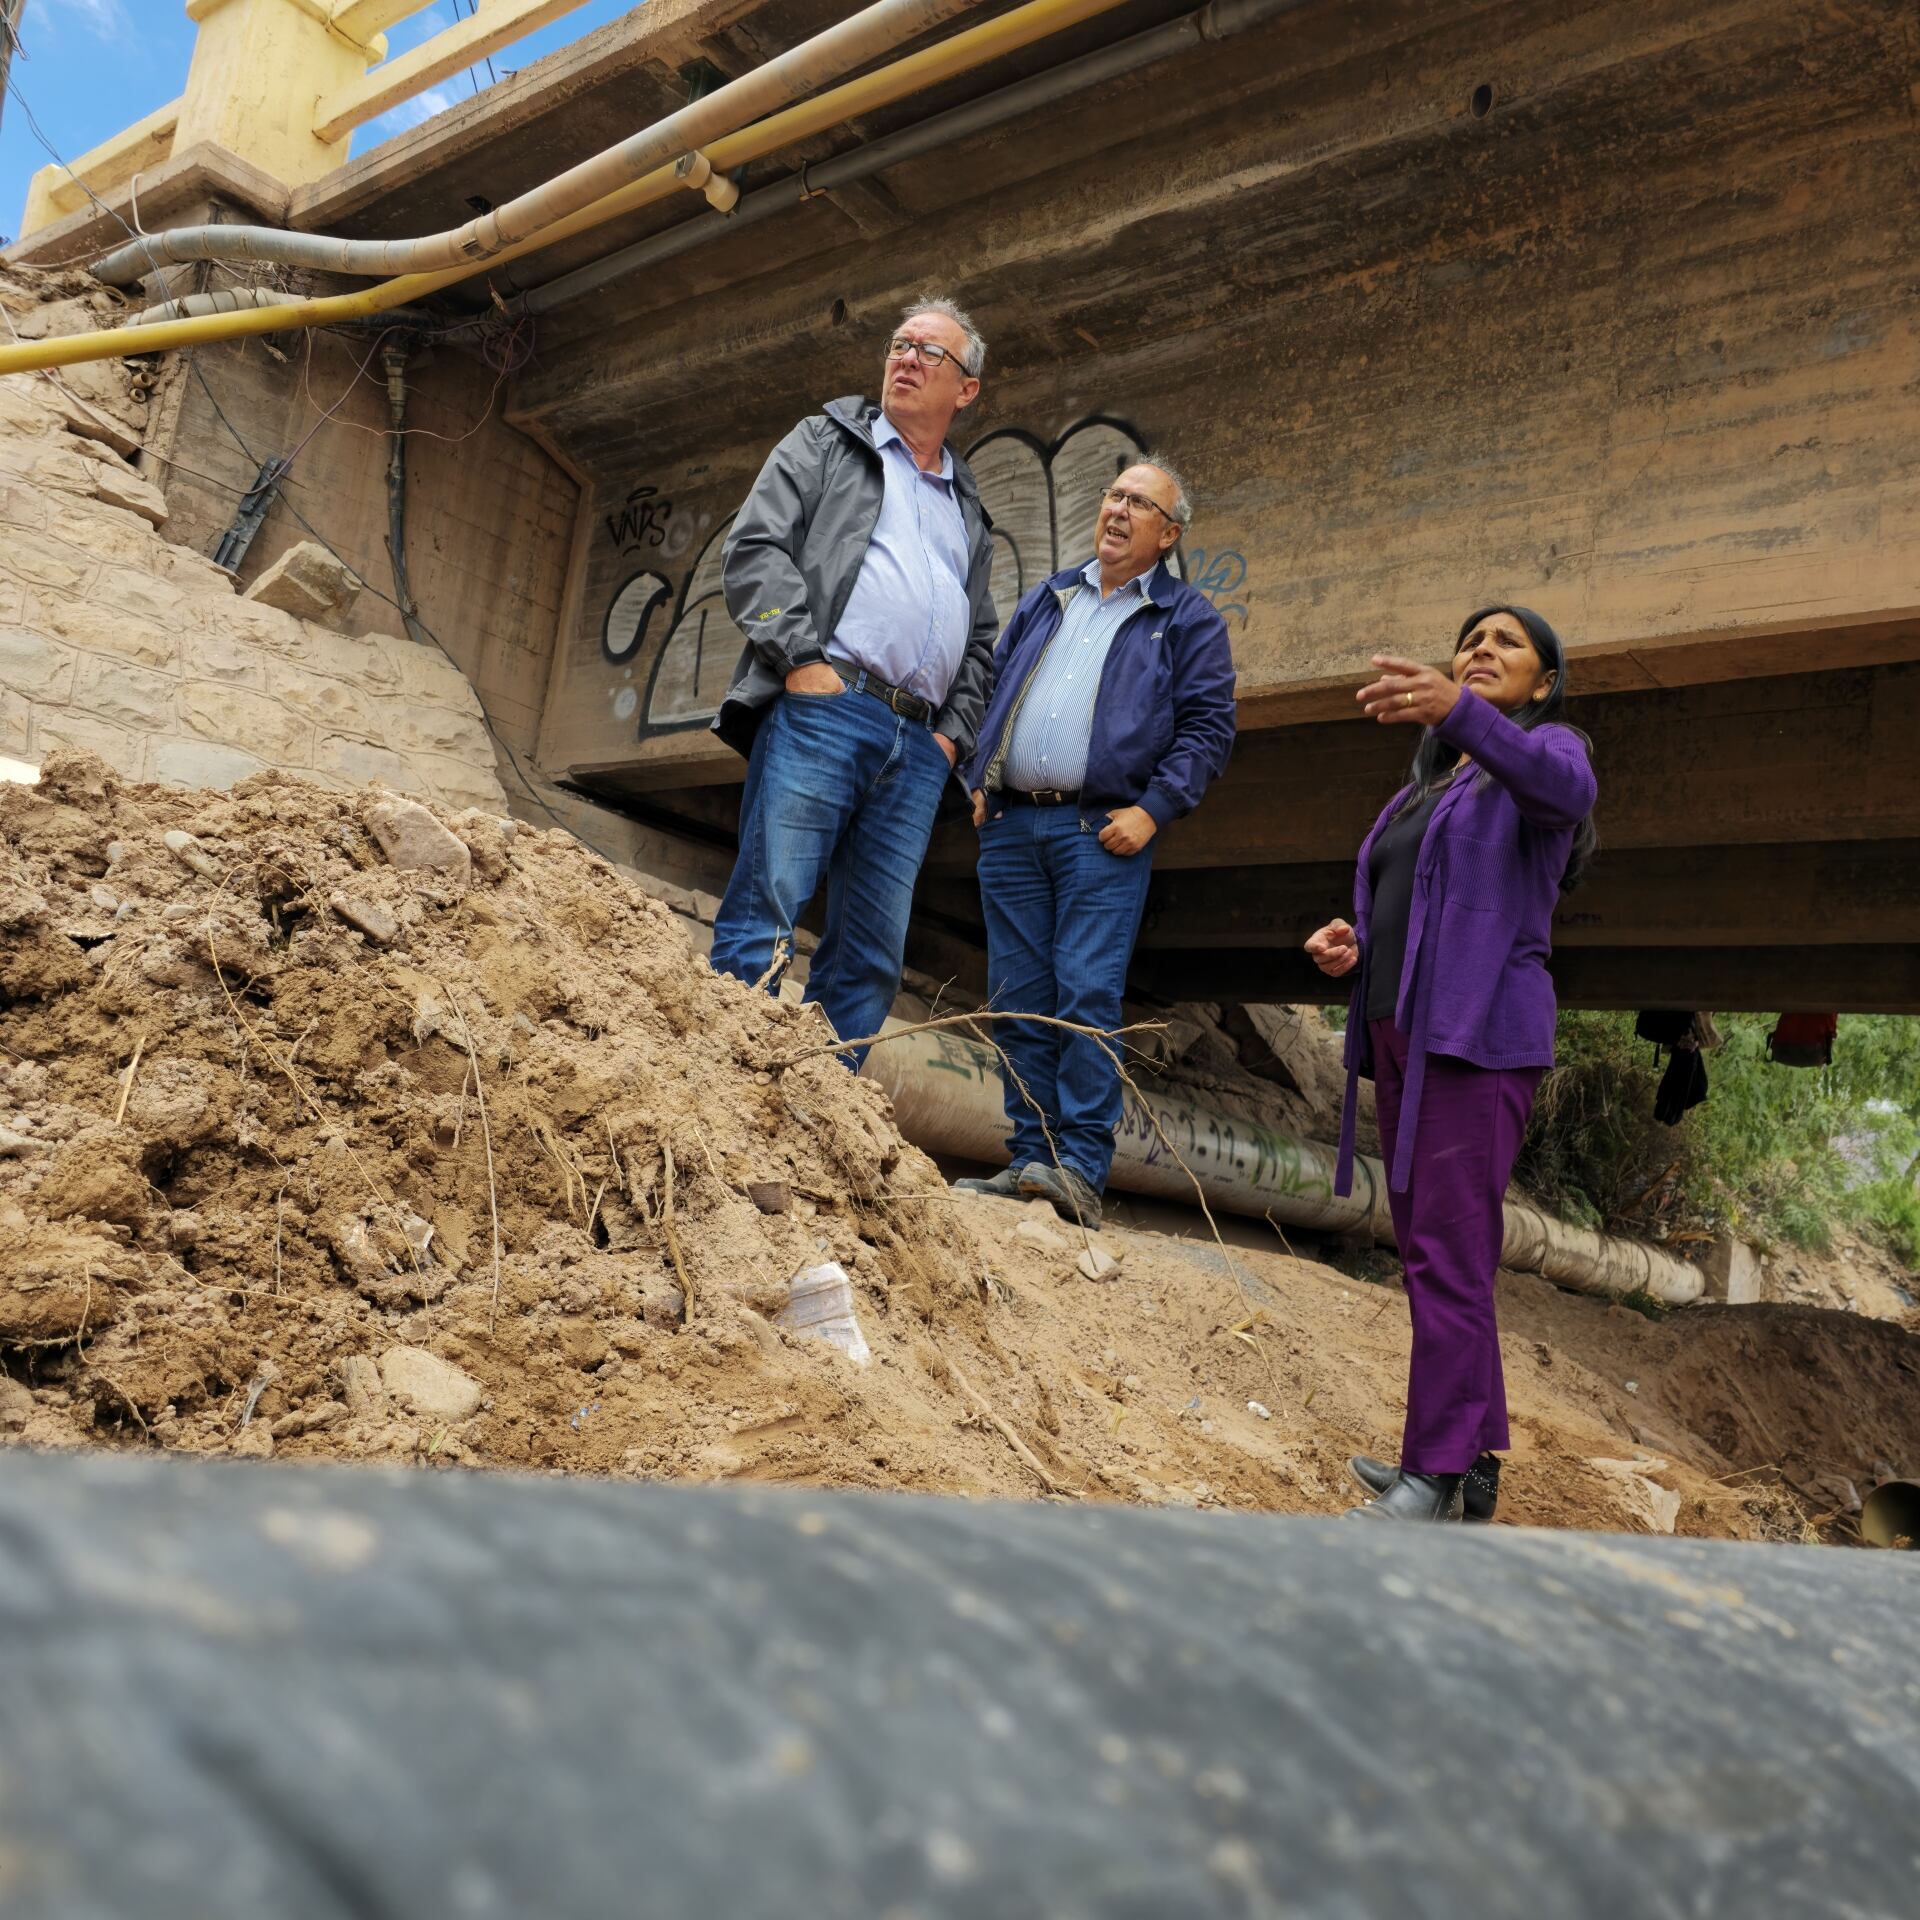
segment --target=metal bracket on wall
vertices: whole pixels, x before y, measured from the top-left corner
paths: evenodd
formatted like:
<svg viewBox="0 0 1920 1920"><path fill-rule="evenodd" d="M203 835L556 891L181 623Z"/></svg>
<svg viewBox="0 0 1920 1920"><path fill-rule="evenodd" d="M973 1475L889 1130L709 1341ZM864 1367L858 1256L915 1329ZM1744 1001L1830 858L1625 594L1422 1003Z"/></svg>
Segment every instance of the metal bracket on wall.
<svg viewBox="0 0 1920 1920"><path fill-rule="evenodd" d="M237 573L277 492L277 485L291 463L275 456L263 464L252 487L243 498L232 523L222 536L213 556L215 564L230 574Z"/></svg>

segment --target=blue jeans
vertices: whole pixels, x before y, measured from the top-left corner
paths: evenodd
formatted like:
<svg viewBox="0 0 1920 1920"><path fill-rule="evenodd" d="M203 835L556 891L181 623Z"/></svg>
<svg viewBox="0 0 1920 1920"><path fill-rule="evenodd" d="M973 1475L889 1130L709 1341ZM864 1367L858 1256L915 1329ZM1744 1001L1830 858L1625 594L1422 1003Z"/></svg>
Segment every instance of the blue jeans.
<svg viewBox="0 0 1920 1920"><path fill-rule="evenodd" d="M979 879L987 930L990 1004L994 1011L1043 1014L1110 1031L1121 1024L1124 981L1143 912L1151 870L1152 844L1131 857L1111 854L1097 840L1106 814L1067 807L1009 806L991 809L980 833ZM1005 1091L1012 1165L1053 1164L1047 1136L1051 1132L1061 1162L1079 1172L1096 1192L1103 1191L1114 1150L1114 1131L1123 1107L1118 1070L1100 1044L1086 1036L1010 1019L996 1024L993 1033L1032 1099L1024 1098L1010 1077Z"/></svg>
<svg viewBox="0 0 1920 1920"><path fill-rule="evenodd" d="M792 954L796 921L825 880L828 887L825 932L812 961L805 998L820 1003L838 1036L857 1040L877 1033L897 993L912 895L950 767L926 725L897 715L880 701L851 688L838 695L783 693L768 711L755 737L744 791L738 855L715 925L711 956L714 969L753 984L769 973L779 941ZM857 1069L866 1052L861 1048L843 1056Z"/></svg>

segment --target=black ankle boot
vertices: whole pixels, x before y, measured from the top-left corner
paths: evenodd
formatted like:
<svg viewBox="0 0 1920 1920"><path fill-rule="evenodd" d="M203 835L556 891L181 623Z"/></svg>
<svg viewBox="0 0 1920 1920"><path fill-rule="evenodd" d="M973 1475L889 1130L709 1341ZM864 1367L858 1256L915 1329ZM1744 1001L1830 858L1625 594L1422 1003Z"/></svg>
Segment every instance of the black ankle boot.
<svg viewBox="0 0 1920 1920"><path fill-rule="evenodd" d="M1492 1520L1497 1505L1501 1464L1500 1456L1483 1452L1462 1478L1463 1518L1467 1523L1486 1523ZM1399 1470L1396 1466L1369 1456L1354 1456L1348 1462L1351 1476L1371 1496L1379 1496L1391 1485Z"/></svg>
<svg viewBox="0 0 1920 1920"><path fill-rule="evenodd" d="M1373 1517L1435 1523L1456 1522L1462 1518L1463 1504L1462 1486L1464 1474L1423 1475L1400 1469L1389 1486L1371 1501L1350 1510L1349 1516Z"/></svg>

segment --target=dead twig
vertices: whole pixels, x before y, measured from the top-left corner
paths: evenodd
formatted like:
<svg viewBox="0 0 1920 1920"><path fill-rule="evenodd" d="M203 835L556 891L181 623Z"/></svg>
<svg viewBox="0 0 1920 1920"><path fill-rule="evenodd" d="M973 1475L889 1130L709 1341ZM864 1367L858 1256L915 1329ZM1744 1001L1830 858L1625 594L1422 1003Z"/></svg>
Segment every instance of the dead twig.
<svg viewBox="0 0 1920 1920"><path fill-rule="evenodd" d="M492 1240L492 1287L489 1322L491 1328L497 1316L502 1274L502 1245L498 1206L498 1198L490 1124L475 1044L464 1010L448 986L438 982L459 1020L468 1055L483 1134L488 1182Z"/></svg>
<svg viewBox="0 0 1920 1920"><path fill-rule="evenodd" d="M1004 1438L1017 1456L1038 1478L1050 1493L1069 1498L1079 1498L1078 1494L1058 1482L1015 1430L967 1380L949 1356L941 1352L940 1357L965 1398Z"/></svg>
<svg viewBox="0 0 1920 1920"><path fill-rule="evenodd" d="M112 1124L119 1126L124 1120L134 1080L144 1050L145 1038L144 1033L138 1037L131 1059L122 1076L119 1097Z"/></svg>
<svg viewBox="0 0 1920 1920"><path fill-rule="evenodd" d="M1297 1259L1299 1257L1291 1245L1283 1229L1275 1219L1270 1209L1266 1209L1263 1216L1273 1228L1289 1256Z"/></svg>
<svg viewBox="0 0 1920 1920"><path fill-rule="evenodd" d="M791 950L786 939L782 937L777 939L773 949L769 967L754 984L754 990L763 992L783 974L791 956Z"/></svg>
<svg viewBox="0 0 1920 1920"><path fill-rule="evenodd" d="M94 1275L90 1265L85 1271L85 1291L79 1323L75 1332L70 1335L21 1340L9 1339L8 1346L22 1350L72 1346L78 1351L83 1343L90 1314Z"/></svg>
<svg viewBox="0 0 1920 1920"><path fill-rule="evenodd" d="M1036 1025L1050 1026L1085 1035L1103 1043L1112 1038L1136 1032L1164 1031L1164 1022L1141 1022L1109 1030L1038 1014L1021 1014L983 1009L906 1025L892 1031L852 1040L834 1040L767 1063L766 1070L775 1074L814 1056L847 1052L901 1040L919 1034L961 1026L971 1027L978 1021L1023 1020Z"/></svg>
<svg viewBox="0 0 1920 1920"><path fill-rule="evenodd" d="M682 1255L675 1224L675 1163L670 1145L663 1143L663 1200L660 1219L671 1262L681 1286L683 1297L683 1328L690 1327L694 1305L694 1289Z"/></svg>
<svg viewBox="0 0 1920 1920"><path fill-rule="evenodd" d="M704 1131L695 1119L693 1123L695 1132L710 1171L717 1184L724 1190L730 1190L730 1184L720 1169Z"/></svg>
<svg viewBox="0 0 1920 1920"><path fill-rule="evenodd" d="M80 1364L99 1379L117 1396L122 1407L131 1417L140 1430L144 1440L151 1444L151 1430L130 1393L111 1376L81 1355Z"/></svg>

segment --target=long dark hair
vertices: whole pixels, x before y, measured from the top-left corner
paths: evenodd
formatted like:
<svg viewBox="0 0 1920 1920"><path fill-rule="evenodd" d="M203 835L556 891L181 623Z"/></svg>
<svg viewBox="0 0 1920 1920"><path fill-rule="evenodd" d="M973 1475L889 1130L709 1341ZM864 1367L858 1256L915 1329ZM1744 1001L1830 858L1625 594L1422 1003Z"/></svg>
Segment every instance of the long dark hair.
<svg viewBox="0 0 1920 1920"><path fill-rule="evenodd" d="M1564 644L1551 624L1537 612L1523 606L1501 603L1478 608L1463 621L1456 636L1455 650L1487 616L1503 612L1521 623L1545 668L1553 673L1552 686L1544 699L1528 701L1519 713L1508 717L1527 730L1562 719L1568 696L1568 671ZM1441 778L1458 764L1461 753L1428 727L1413 758L1406 795L1395 816L1421 804ZM1570 893L1583 877L1597 849L1597 830L1590 814L1577 826L1559 891ZM1579 736L1591 754L1591 740L1576 728L1569 729Z"/></svg>

